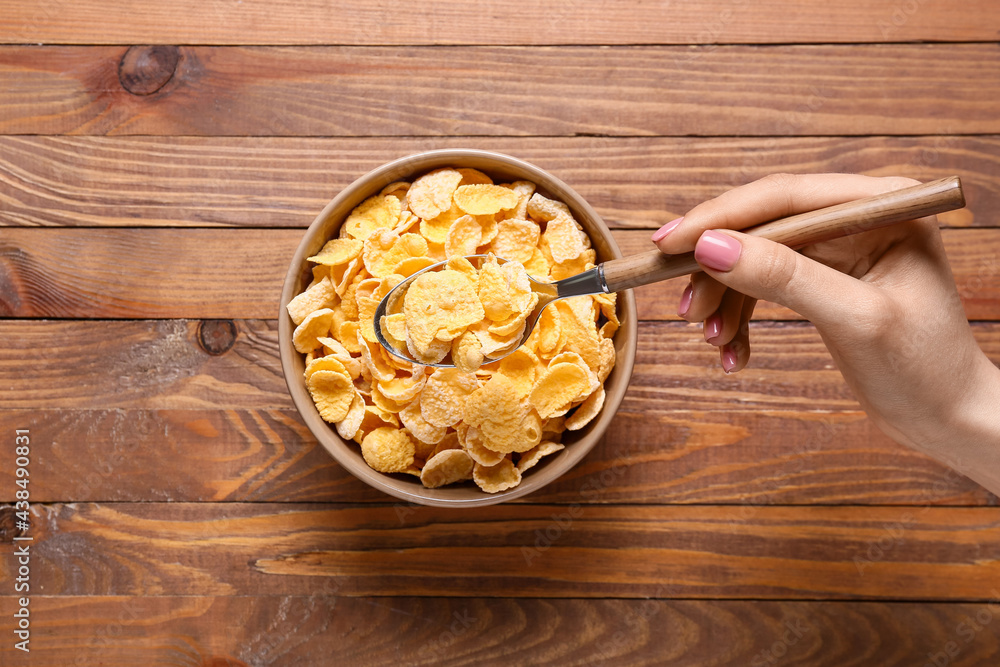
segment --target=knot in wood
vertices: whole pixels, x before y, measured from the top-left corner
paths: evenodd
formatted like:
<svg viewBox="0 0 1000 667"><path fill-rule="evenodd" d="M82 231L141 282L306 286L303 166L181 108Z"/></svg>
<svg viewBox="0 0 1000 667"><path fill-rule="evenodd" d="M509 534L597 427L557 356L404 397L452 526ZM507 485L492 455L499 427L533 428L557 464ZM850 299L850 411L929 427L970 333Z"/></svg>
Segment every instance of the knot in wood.
<svg viewBox="0 0 1000 667"><path fill-rule="evenodd" d="M173 76L180 58L180 52L176 46L162 45L153 46L131 46L122 58L118 69L119 80L123 88L131 94L142 96L150 95L161 89Z"/></svg>
<svg viewBox="0 0 1000 667"><path fill-rule="evenodd" d="M230 320L203 320L199 326L198 337L200 346L210 355L217 356L222 354L231 349L235 342L237 335L237 328L234 322Z"/></svg>
<svg viewBox="0 0 1000 667"><path fill-rule="evenodd" d="M13 538L21 533L15 526L15 510L13 506L9 505L0 506L0 543L9 544L13 544Z"/></svg>

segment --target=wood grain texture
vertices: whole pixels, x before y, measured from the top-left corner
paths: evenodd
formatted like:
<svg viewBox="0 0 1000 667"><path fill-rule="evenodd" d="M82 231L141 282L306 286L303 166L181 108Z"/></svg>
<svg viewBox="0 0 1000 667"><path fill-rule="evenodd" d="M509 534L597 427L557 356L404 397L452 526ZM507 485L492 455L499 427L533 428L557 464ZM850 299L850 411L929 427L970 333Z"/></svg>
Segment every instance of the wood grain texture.
<svg viewBox="0 0 1000 667"><path fill-rule="evenodd" d="M210 355L198 344L198 322L182 320L138 321L90 321L0 320L0 405L13 409L119 409L267 409L292 407L279 363L276 321L237 320L237 337L231 349L222 355ZM686 323L645 323L640 323L636 361L628 395L638 410L732 410L749 413L763 410L856 411L858 407L815 329L807 323L755 323L750 334L754 353L748 370L729 377L720 371L717 351L705 342L700 328ZM972 329L977 341L994 363L1000 363L1000 323L975 323Z"/></svg>
<svg viewBox="0 0 1000 667"><path fill-rule="evenodd" d="M328 586L345 596L389 595L466 597L503 595L507 597L663 597L678 598L984 600L997 598L983 582L1000 581L1000 508L762 507L748 517L719 506L598 506L578 505L502 505L468 511L396 504L373 506L169 503L33 505L32 593L46 595L307 595Z"/></svg>
<svg viewBox="0 0 1000 667"><path fill-rule="evenodd" d="M726 0L709 0L696 3L581 0L526 0L513 9L499 2L469 4L458 0L434 0L421 4L420 11L401 11L393 4L357 1L268 3L263 0L152 3L135 12L131 7L90 0L77 2L32 0L11 5L0 19L0 43L146 44L549 44L748 43L928 41L993 41L998 17L996 6L987 0L881 5L855 0L838 3L801 3L789 0L760 3Z"/></svg>
<svg viewBox="0 0 1000 667"><path fill-rule="evenodd" d="M0 237L0 316L44 318L275 318L288 265L302 237L301 230L263 230L143 228L65 229L9 228ZM946 250L969 319L994 319L1000 311L1000 229L948 229L943 232ZM686 277L636 289L639 318L643 320L677 319L676 308ZM614 236L624 255L644 253L652 248L649 231L614 230ZM797 314L773 303L760 303L756 312L759 319L801 319Z"/></svg>
<svg viewBox="0 0 1000 667"><path fill-rule="evenodd" d="M744 412L737 406L706 411L658 409L647 401L627 399L607 435L577 468L522 502L572 504L590 489L598 489L587 497L588 503L695 504L727 504L735 515L751 514L761 505L814 504L976 506L996 505L998 499L960 474L888 439L859 411L817 413L803 408ZM30 430L33 442L32 497L36 502L388 502L390 498L353 478L316 442L294 410L145 410L137 409L49 410L0 410L0 423ZM0 503L14 501L14 472L8 468L0 469Z"/></svg>
<svg viewBox="0 0 1000 667"><path fill-rule="evenodd" d="M233 667L324 664L382 666L560 665L578 667L600 664L639 665L807 664L816 667L908 667L924 664L929 655L943 654L951 667L972 667L994 663L1000 655L1000 603L817 602L718 600L630 600L371 597L349 598L318 591L310 595L224 597L205 595L186 597L65 596L32 598L39 641L28 661L7 643L0 647L0 658L9 666L98 662L106 667L165 666ZM0 631L7 631L11 618L4 618Z"/></svg>
<svg viewBox="0 0 1000 667"><path fill-rule="evenodd" d="M336 136L543 135L649 135L752 136L999 133L1000 125L994 102L1000 94L1000 54L993 44L935 45L876 46L574 47L285 47L183 47L171 79L153 95L134 95L122 88L118 67L127 50L123 47L0 47L0 134Z"/></svg>
<svg viewBox="0 0 1000 667"><path fill-rule="evenodd" d="M654 229L731 188L775 172L811 173L842 172L908 176L924 181L959 174L969 202L965 211L939 216L943 224L954 226L995 226L1000 205L1000 140L997 136L692 138L678 137L467 138L447 137L352 138L242 137L118 137L0 136L0 226L173 226L306 227L336 194L370 169L405 155L438 148L471 147L511 154L547 169L577 190L597 210L609 226Z"/></svg>

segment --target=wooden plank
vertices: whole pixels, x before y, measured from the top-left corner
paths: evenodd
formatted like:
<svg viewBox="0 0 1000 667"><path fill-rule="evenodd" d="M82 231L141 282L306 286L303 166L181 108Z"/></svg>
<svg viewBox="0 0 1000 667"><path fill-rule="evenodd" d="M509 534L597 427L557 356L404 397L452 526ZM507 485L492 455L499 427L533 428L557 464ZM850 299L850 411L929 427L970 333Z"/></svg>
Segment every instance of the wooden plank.
<svg viewBox="0 0 1000 667"><path fill-rule="evenodd" d="M6 134L336 136L543 135L647 135L752 136L1000 133L994 101L1000 96L1000 55L993 44L903 45L669 47L290 47L284 48L190 47L129 56L129 62L148 64L147 70L121 64L128 51L123 47L0 47L0 133ZM139 94L126 92L122 80Z"/></svg>
<svg viewBox="0 0 1000 667"><path fill-rule="evenodd" d="M434 0L421 4L420 11L401 12L393 5L356 1L321 3L303 1L274 4L262 0L152 3L135 12L132 7L91 0L76 2L31 0L11 6L0 19L0 43L127 44L426 44L580 44L856 42L910 41L994 41L997 7L987 0L882 5L856 0L832 4L811 4L806 12L793 0L763 3L704 0L696 4L667 2L650 4L633 0L611 3L594 0L527 0L514 8L494 2L470 4L455 0Z"/></svg>
<svg viewBox="0 0 1000 667"><path fill-rule="evenodd" d="M0 404L10 408L65 407L108 409L123 407L156 408L267 408L291 406L277 352L277 326L275 321L244 320L237 323L235 342L227 353L211 355L202 347L199 322L179 320L102 322L89 321L0 320L0 338L6 342L0 349Z"/></svg>
<svg viewBox="0 0 1000 667"><path fill-rule="evenodd" d="M235 322L235 339L230 350L211 356L199 343L199 322L179 320L139 321L92 321L0 320L0 405L10 409L270 409L291 407L277 352L276 321L242 320ZM667 410L816 411L855 412L858 407L815 329L807 323L760 323L753 325L752 342L755 351L749 370L729 377L720 371L717 351L705 343L700 329L687 323L640 323L636 363L627 397L637 402L637 411L652 409ZM1000 323L976 323L972 328L978 342L995 364L1000 362Z"/></svg>
<svg viewBox="0 0 1000 667"><path fill-rule="evenodd" d="M0 226L187 226L306 227L335 194L372 168L405 155L438 148L474 147L514 155L543 167L567 182L595 207L609 226L654 229L728 189L775 172L845 172L908 176L926 181L956 174L962 177L969 208L939 217L944 224L955 226L995 226L1000 203L1000 136L971 137L950 135L930 137L812 137L726 138L654 137L489 138L423 137L376 138L224 137L104 137L0 136Z"/></svg>
<svg viewBox="0 0 1000 667"><path fill-rule="evenodd" d="M605 437L584 461L559 480L521 502L573 504L592 488L587 502L661 504L690 503L731 505L734 517L756 511L756 506L778 504L997 505L997 498L963 476L883 435L861 412L816 413L804 408L750 412L735 407L710 411L670 410L657 407L651 399L628 397ZM312 437L294 410L57 410L35 409L0 411L0 421L12 428L29 429L32 442L31 491L34 502L390 502L391 498L351 477ZM0 501L14 501L13 469L0 469Z"/></svg>
<svg viewBox="0 0 1000 667"><path fill-rule="evenodd" d="M241 667L259 664L327 664L333 655L341 665L398 666L402 654L409 665L563 665L567 667L606 664L699 666L725 664L765 665L798 662L816 667L860 666L905 667L922 664L932 655L952 667L994 664L1000 654L1000 603L819 602L719 600L626 600L481 598L337 597L320 589L310 595L234 597L199 595L189 597L59 596L32 597L32 650L30 662L6 641L0 650L5 665L100 663L107 667L190 664ZM9 636L12 617L5 615L0 630Z"/></svg>
<svg viewBox="0 0 1000 667"><path fill-rule="evenodd" d="M308 595L329 584L344 596L494 596L501 591L505 597L672 597L677 598L991 600L987 582L1000 582L1000 508L762 507L748 517L733 516L732 508L713 506L601 506L505 505L469 510L402 506L362 506L172 503L37 505L32 506L32 592L46 595Z"/></svg>
<svg viewBox="0 0 1000 667"><path fill-rule="evenodd" d="M47 318L269 318L277 316L277 306L290 259L302 237L301 230L184 229L156 228L7 228L0 239L0 316ZM969 319L996 319L1000 313L1000 228L972 228L944 230L946 249ZM676 308L686 278L636 289L640 320L677 319ZM625 255L652 250L649 231L615 230L614 235ZM760 303L756 317L763 319L801 319L797 314L771 303Z"/></svg>

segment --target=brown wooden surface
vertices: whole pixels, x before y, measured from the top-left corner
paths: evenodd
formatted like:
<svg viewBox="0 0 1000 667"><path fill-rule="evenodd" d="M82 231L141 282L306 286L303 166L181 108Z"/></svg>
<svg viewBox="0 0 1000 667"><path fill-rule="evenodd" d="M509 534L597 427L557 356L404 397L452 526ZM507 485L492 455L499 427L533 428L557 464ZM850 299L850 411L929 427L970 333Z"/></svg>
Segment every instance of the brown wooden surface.
<svg viewBox="0 0 1000 667"><path fill-rule="evenodd" d="M200 595L187 597L67 596L37 598L40 636L52 645L51 655L56 663L70 665L81 655L101 654L103 666L114 667L185 665L241 667L257 664L325 664L334 654L345 664L395 667L401 663L426 666L495 664L588 666L594 664L671 665L694 666L734 664L805 664L823 667L912 666L916 661L941 653L951 666L976 667L989 664L1000 647L996 624L978 625L975 617L999 610L984 603L959 603L747 601L405 597L333 597L321 588L311 594L249 597ZM226 632L208 636L205 627L226 627ZM953 641L954 658L943 651ZM13 658L5 646L0 656Z"/></svg>
<svg viewBox="0 0 1000 667"><path fill-rule="evenodd" d="M775 0L764 4L742 0L703 0L697 3L583 0L527 0L514 6L497 3L466 3L459 0L435 0L405 9L392 3L377 4L358 0L323 3L295 0L276 5L265 0L222 0L146 3L140 12L128 5L107 4L98 0L29 0L10 5L0 18L1 43L163 44L562 44L739 43L931 41L993 41L996 37L995 7L987 0L918 2L887 5L856 0L805 7L795 0Z"/></svg>
<svg viewBox="0 0 1000 667"><path fill-rule="evenodd" d="M372 595L642 598L669 597L782 599L853 598L861 585L870 598L996 600L984 582L1000 581L1000 561L980 557L1000 548L1000 508L758 507L747 514L728 506L600 506L587 503L597 490L580 493L575 505L503 505L469 511L390 504L373 506L249 503L151 503L50 505L34 514L38 593L76 595L309 595L324 578L333 578L339 595Z"/></svg>
<svg viewBox="0 0 1000 667"><path fill-rule="evenodd" d="M580 490L598 486L601 492L589 499L597 503L686 504L727 504L745 513L757 505L853 504L990 506L996 498L958 473L895 443L879 432L857 408L819 414L795 408L746 411L725 406L710 410L650 407L653 400L628 398L610 433L586 460L565 477L520 502L569 504L578 500ZM388 498L348 475L311 436L292 407L263 409L148 409L138 408L11 410L1 413L4 420L29 426L39 439L34 495L41 502L94 501L277 502L386 502ZM195 465L163 467L163 457ZM662 388L646 387L645 394L664 393ZM1 483L14 483L5 470ZM72 435L87 433L84 443Z"/></svg>
<svg viewBox="0 0 1000 667"><path fill-rule="evenodd" d="M955 174L964 182L968 208L940 216L948 255L977 341L1000 364L1000 52L996 47L1000 8L994 1L814 2L533 0L515 5L438 0L413 7L389 3L231 0L147 4L29 0L0 9L0 421L9 444L15 428L31 429L31 529L16 528L12 452L0 465L0 663L7 665L768 665L993 665L1000 660L1000 500L956 471L891 441L862 413L813 327L779 305L758 304L750 368L726 377L698 327L676 320L682 279L638 290L639 348L629 391L611 429L594 451L562 479L517 502L472 512L423 508L397 502L351 477L317 444L290 403L277 355L277 300L286 267L303 231L336 193L367 171L396 157L431 148L475 147L516 155L556 174L596 207L627 254L649 250L651 231L723 191L773 172L856 172L931 180ZM14 650L14 536L31 537L31 655Z"/></svg>
<svg viewBox="0 0 1000 667"><path fill-rule="evenodd" d="M898 45L721 46L698 52L682 46L566 47L181 47L175 69L160 71L165 61L150 59L149 77L164 82L153 94L134 94L123 88L120 71L127 47L0 46L0 134L335 136L548 135L750 135L754 136L883 134L887 135L1000 133L1000 119L992 102L1000 95L1000 53L993 44L943 44L934 46Z"/></svg>
<svg viewBox="0 0 1000 667"><path fill-rule="evenodd" d="M397 138L0 136L0 226L212 226L305 228L335 194L371 168L408 154L438 148L477 147L518 156L558 174L594 206L609 226L654 229L685 213L688 209L733 187L778 171L807 173L830 171L906 176L926 181L954 174L961 176L969 207L938 217L947 226L994 226L1000 205L1000 137L942 135L930 137L613 137L532 138L402 137Z"/></svg>

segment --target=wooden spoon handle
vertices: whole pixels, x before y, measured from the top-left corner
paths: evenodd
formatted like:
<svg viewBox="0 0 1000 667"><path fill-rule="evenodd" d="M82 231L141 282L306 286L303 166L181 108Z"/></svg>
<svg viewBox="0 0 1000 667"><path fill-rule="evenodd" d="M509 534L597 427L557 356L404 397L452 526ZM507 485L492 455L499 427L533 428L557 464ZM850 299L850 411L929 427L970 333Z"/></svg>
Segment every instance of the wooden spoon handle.
<svg viewBox="0 0 1000 667"><path fill-rule="evenodd" d="M747 234L775 241L796 249L812 244L879 228L901 222L960 208L966 205L960 180L956 175L927 183L784 218L741 231ZM648 252L602 263L603 275L609 291L615 292L677 277L699 271L700 267L691 253L667 256L656 249Z"/></svg>

